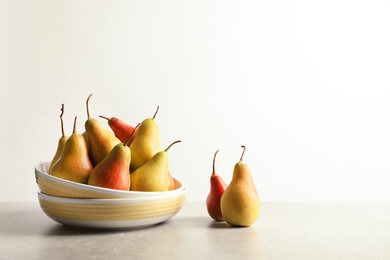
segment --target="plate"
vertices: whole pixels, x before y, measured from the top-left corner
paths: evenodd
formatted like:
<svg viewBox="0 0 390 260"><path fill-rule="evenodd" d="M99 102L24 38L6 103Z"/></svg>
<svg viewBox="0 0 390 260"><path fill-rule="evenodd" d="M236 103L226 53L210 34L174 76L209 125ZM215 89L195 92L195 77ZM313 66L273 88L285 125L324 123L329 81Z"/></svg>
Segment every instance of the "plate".
<svg viewBox="0 0 390 260"><path fill-rule="evenodd" d="M89 228L110 229L135 229L149 227L167 221L179 212L185 202L187 189L181 191L173 194L167 194L153 197L118 199L82 199L58 197L45 194L39 191L38 196L39 204L46 215L53 220L64 225Z"/></svg>

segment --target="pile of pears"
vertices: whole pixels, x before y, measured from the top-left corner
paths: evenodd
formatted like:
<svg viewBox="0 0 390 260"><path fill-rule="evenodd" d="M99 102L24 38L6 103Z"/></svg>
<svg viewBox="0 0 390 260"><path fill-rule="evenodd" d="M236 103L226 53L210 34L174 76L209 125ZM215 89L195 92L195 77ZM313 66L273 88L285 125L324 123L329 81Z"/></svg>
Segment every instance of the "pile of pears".
<svg viewBox="0 0 390 260"><path fill-rule="evenodd" d="M218 149L214 155L212 173L210 179L210 190L206 200L207 210L211 218L217 221L226 221L229 225L245 227L251 226L257 220L260 210L260 202L257 190L253 182L251 172L247 164L243 163L243 158L246 148L245 146L242 146L243 150L240 160L234 165L232 181L227 185L221 176L216 173L215 166L215 162L216 156L219 151Z"/></svg>
<svg viewBox="0 0 390 260"><path fill-rule="evenodd" d="M79 183L111 189L133 191L166 191L174 189L174 180L169 170L169 160L168 151L171 146L182 141L178 140L173 142L164 150L162 150L159 126L155 121L159 106L152 118L147 118L137 125L133 126L116 117L99 116L107 120L110 130L104 127L99 120L90 116L89 107L90 94L86 100L87 119L84 124L85 130L82 134L77 132L77 115L74 119L73 132L69 137L65 135L63 118L64 110L64 105L62 104L60 119L62 135L58 141L57 149L50 164L48 173L56 177Z"/></svg>

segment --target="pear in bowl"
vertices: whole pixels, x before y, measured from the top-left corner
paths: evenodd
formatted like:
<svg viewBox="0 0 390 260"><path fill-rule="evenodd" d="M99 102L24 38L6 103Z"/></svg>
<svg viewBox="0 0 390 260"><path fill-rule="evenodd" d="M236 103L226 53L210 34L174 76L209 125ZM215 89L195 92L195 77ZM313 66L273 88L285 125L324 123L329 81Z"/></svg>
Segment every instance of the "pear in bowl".
<svg viewBox="0 0 390 260"><path fill-rule="evenodd" d="M72 198L106 199L140 198L181 193L185 188L185 187L180 180L173 178L174 182L174 189L167 191L159 192L137 191L125 191L99 187L70 181L53 176L47 173L51 162L40 162L34 166L35 176L38 187L42 193L53 196Z"/></svg>

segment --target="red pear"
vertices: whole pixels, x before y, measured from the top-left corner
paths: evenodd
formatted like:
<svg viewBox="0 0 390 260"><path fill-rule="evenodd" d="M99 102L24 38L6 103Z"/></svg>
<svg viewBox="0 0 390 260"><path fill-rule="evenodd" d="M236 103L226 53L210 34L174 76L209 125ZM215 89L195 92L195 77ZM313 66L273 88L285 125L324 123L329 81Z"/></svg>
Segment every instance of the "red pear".
<svg viewBox="0 0 390 260"><path fill-rule="evenodd" d="M131 152L128 143L132 136L134 132L134 130L124 143L120 143L115 146L114 147L107 156L102 159L94 168L91 173L88 180L88 184L90 185L120 190L130 190L131 179L130 178L130 172Z"/></svg>
<svg viewBox="0 0 390 260"><path fill-rule="evenodd" d="M135 127L132 126L117 117L108 117L100 115L99 117L106 119L110 128L111 128L115 135L122 143L126 142L127 139L130 134L134 131ZM128 144L128 146L130 145L135 136L136 132L135 132L131 138Z"/></svg>
<svg viewBox="0 0 390 260"><path fill-rule="evenodd" d="M174 190L175 188L175 184L172 174L171 175L170 171L168 171L169 185L169 190Z"/></svg>
<svg viewBox="0 0 390 260"><path fill-rule="evenodd" d="M209 214L213 219L217 221L221 221L224 220L224 219L221 212L220 205L220 201L223 194L227 186L227 185L224 181L221 176L216 173L215 168L215 162L216 156L219 151L220 150L217 150L214 155L213 163L212 174L210 178L210 191L207 197L206 202L207 209Z"/></svg>

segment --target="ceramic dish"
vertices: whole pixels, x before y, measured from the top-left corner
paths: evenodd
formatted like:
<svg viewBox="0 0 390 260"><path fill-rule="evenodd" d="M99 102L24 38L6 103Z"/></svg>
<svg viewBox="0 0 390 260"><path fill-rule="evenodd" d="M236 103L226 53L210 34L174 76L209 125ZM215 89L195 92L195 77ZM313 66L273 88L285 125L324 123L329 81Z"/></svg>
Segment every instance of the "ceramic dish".
<svg viewBox="0 0 390 260"><path fill-rule="evenodd" d="M53 220L57 222L65 225L89 228L112 229L128 229L145 228L168 220L178 213L184 204L186 197L186 188L173 194L166 194L153 197L121 199L83 199L67 198L52 196L38 192L38 199L41 207L45 214Z"/></svg>
<svg viewBox="0 0 390 260"><path fill-rule="evenodd" d="M178 180L174 178L175 185L175 189L170 191L160 192L147 192L129 191L125 191L103 188L93 186L74 182L58 178L47 173L47 169L49 168L50 162L40 162L35 167L35 176L37 184L40 190L41 191L46 194L55 196L71 198L82 198L105 199L135 198L142 198L152 196L167 194L172 194L181 193L186 187Z"/></svg>

